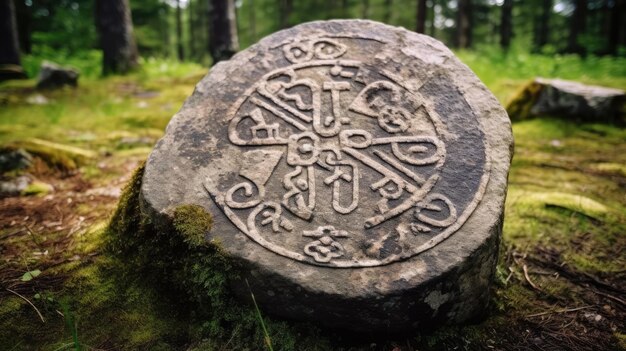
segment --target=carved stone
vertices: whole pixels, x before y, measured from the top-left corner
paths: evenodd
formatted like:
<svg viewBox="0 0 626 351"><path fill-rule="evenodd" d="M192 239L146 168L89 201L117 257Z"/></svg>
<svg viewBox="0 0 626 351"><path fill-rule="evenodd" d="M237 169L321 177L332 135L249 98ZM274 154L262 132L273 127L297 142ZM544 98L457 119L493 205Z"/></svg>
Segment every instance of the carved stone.
<svg viewBox="0 0 626 351"><path fill-rule="evenodd" d="M510 122L503 108L472 72L441 43L427 36L369 21L345 20L308 23L274 34L212 69L170 124L148 160L142 187L143 211L157 222L166 223L172 210L182 204L199 204L214 215L214 225L206 239L219 241L227 253L245 266L245 275L261 307L269 313L289 318L316 321L326 326L362 331L394 331L469 320L484 311L497 256L512 145ZM233 281L234 290L246 298L249 290L241 281Z"/></svg>

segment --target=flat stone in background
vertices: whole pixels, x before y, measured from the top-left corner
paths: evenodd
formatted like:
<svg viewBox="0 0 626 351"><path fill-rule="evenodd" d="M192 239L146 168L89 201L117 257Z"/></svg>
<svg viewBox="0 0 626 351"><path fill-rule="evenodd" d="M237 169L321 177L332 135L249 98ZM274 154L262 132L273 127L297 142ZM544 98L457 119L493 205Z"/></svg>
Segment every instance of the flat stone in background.
<svg viewBox="0 0 626 351"><path fill-rule="evenodd" d="M156 223L168 223L175 208L184 204L199 204L214 216L214 225L206 240L218 242L225 252L244 267L244 274L263 311L287 318L314 321L326 326L357 331L398 331L447 323L461 323L484 314L498 253L512 145L510 120L494 96L442 43L424 35L370 21L342 20L307 23L272 35L212 69L170 123L147 161L142 186L142 211ZM231 282L236 293L248 300L251 293L242 279Z"/></svg>
<svg viewBox="0 0 626 351"><path fill-rule="evenodd" d="M38 77L37 86L38 89L56 89L67 85L75 88L78 84L79 73L75 69L62 67L52 62L44 61L41 66L40 72Z"/></svg>
<svg viewBox="0 0 626 351"><path fill-rule="evenodd" d="M537 78L525 86L508 104L507 110L512 119L525 119L543 115L554 115L579 119L590 122L624 123L624 104L626 104L626 91L598 86L586 85L578 82L556 79Z"/></svg>

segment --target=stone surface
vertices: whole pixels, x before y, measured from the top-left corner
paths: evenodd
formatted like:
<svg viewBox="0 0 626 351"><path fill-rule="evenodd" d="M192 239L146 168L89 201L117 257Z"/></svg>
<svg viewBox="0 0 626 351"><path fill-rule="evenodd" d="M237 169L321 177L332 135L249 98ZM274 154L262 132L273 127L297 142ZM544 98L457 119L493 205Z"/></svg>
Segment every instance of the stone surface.
<svg viewBox="0 0 626 351"><path fill-rule="evenodd" d="M42 64L38 78L37 85L37 89L53 89L60 88L67 85L74 87L78 85L79 72L74 69L62 67L52 62L44 61Z"/></svg>
<svg viewBox="0 0 626 351"><path fill-rule="evenodd" d="M32 155L23 149L21 148L5 147L0 149L0 174L14 171L18 171L23 170L28 168L32 165L33 159Z"/></svg>
<svg viewBox="0 0 626 351"><path fill-rule="evenodd" d="M578 82L555 79L536 78L533 82L527 84L517 96L508 103L507 110L513 119L524 119L542 115L557 115L578 118L586 121L615 123L624 122L624 104L626 104L626 92L622 90L596 86L586 85Z"/></svg>
<svg viewBox="0 0 626 351"><path fill-rule="evenodd" d="M466 321L484 312L497 256L512 147L510 122L504 109L473 73L441 43L429 37L371 21L345 20L308 23L274 34L212 69L168 126L164 137L158 142L147 163L142 184L142 211L165 229L175 208L183 204L200 204L214 216L214 225L206 240L217 241L230 256L244 266L244 275L263 310L287 318L315 321L326 326L361 331L396 331ZM250 292L241 279L231 285L245 299Z"/></svg>
<svg viewBox="0 0 626 351"><path fill-rule="evenodd" d="M25 175L21 175L16 177L4 179L0 178L0 198L6 197L17 196L21 195L23 191L29 187L33 181L31 177Z"/></svg>

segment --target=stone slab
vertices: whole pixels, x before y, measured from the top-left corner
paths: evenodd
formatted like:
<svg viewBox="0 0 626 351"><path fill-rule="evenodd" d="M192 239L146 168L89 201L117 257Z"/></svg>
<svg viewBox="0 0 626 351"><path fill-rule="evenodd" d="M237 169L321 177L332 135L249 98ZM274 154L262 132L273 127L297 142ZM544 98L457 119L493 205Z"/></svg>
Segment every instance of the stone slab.
<svg viewBox="0 0 626 351"><path fill-rule="evenodd" d="M72 68L62 67L52 62L44 61L41 66L36 85L37 89L57 89L67 85L73 87L77 87L78 84L79 72Z"/></svg>
<svg viewBox="0 0 626 351"><path fill-rule="evenodd" d="M536 78L525 86L508 104L507 109L512 118L520 120L544 115L571 118L588 122L599 122L621 124L626 123L626 92L618 89L583 84L579 82L556 79Z"/></svg>
<svg viewBox="0 0 626 351"><path fill-rule="evenodd" d="M402 29L362 19L310 22L272 35L213 68L169 124L164 137L157 144L147 163L142 186L143 211L157 223L167 223L174 208L187 203L201 205L214 216L214 226L206 238L220 243L226 252L245 267L245 275L261 307L269 313L293 319L316 321L326 326L361 331L397 331L445 323L460 323L484 313L497 256L512 147L510 122L503 108L476 76L439 41ZM244 297L250 294L243 281L232 281L234 290Z"/></svg>

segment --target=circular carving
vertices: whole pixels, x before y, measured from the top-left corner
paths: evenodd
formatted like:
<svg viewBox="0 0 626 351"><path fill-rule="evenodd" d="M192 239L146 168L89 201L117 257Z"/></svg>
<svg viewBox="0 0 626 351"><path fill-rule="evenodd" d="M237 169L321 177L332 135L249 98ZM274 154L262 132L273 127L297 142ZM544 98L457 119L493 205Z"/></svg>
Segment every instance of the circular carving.
<svg viewBox="0 0 626 351"><path fill-rule="evenodd" d="M350 38L317 38L286 44L278 48L290 64L270 72L248 89L230 110L227 139L231 155L240 166L223 179L207 181L204 186L234 225L257 243L277 254L310 264L334 267L365 267L382 265L414 256L436 245L454 233L469 216L481 198L488 176L488 160L480 126L473 116L467 126L473 133L451 134L435 106L437 102L407 88L407 83L361 57L350 56Z"/></svg>

